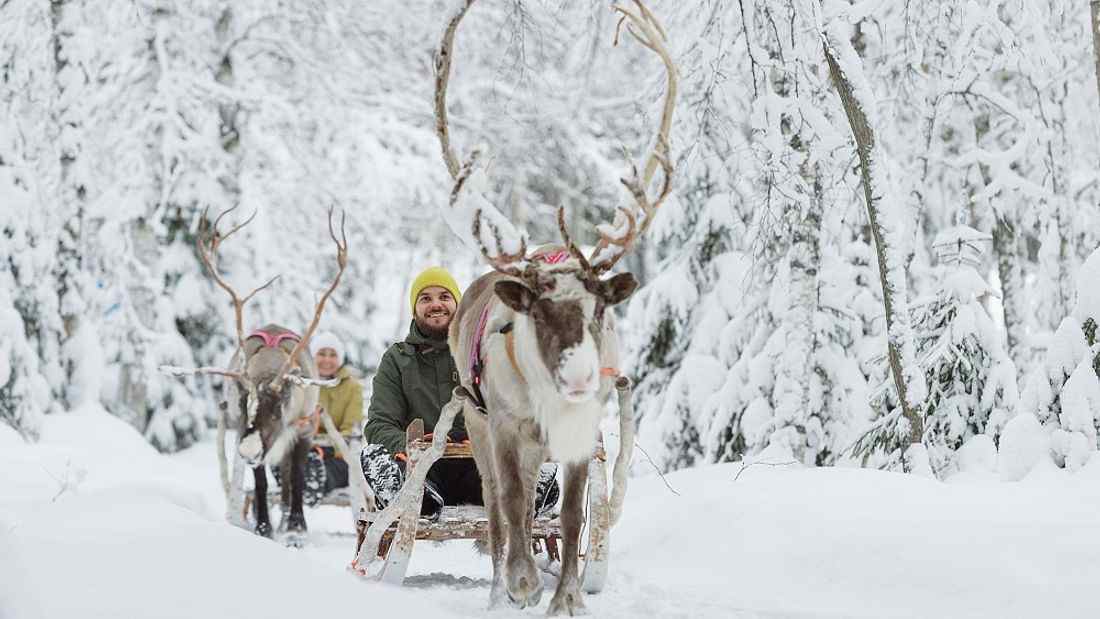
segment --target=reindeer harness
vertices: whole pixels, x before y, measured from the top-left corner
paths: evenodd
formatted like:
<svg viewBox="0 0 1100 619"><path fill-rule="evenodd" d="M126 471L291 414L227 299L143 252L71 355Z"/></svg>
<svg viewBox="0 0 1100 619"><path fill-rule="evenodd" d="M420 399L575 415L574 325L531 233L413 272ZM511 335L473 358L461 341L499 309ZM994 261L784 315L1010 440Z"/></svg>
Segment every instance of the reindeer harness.
<svg viewBox="0 0 1100 619"><path fill-rule="evenodd" d="M298 334L288 330L276 335L258 328L249 334L248 338L257 337L261 339L265 348L278 348L285 339L297 343L301 338ZM317 407L311 412L294 420L290 423L304 436L313 436L317 434L321 423L320 415L321 407Z"/></svg>
<svg viewBox="0 0 1100 619"><path fill-rule="evenodd" d="M262 339L266 348L277 348L283 340L291 340L298 343L300 336L294 332L288 331L277 334L271 334L261 329L257 329L249 334L247 338L258 337Z"/></svg>

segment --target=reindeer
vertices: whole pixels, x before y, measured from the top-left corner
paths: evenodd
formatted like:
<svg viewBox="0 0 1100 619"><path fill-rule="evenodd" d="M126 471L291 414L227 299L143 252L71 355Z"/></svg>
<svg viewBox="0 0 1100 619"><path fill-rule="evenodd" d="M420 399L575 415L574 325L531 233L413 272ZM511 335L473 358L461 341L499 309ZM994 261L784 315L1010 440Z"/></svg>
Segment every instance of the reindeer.
<svg viewBox="0 0 1100 619"><path fill-rule="evenodd" d="M600 240L587 258L569 236L562 208L557 211L562 245L542 248L529 256L525 238L507 248L501 215L487 203L475 205L471 225L472 236L493 270L477 279L464 294L449 332L449 343L464 386L474 397L466 401L463 411L481 478L489 525L489 549L494 570L489 603L494 608L508 598L521 608L539 603L543 587L530 546L535 483L540 464L550 457L564 463L564 487L561 519L563 545L561 575L547 614L585 613L578 567L579 536L584 520L584 499L589 461L597 444L598 424L617 374L618 347L611 307L627 299L639 284L630 272L603 277L634 246L669 193L672 174L668 137L677 84L676 69L664 45L665 33L650 11L636 0L633 7L613 6L621 16L615 42L625 21L627 32L660 57L668 74L667 93L656 143L641 176L636 167L631 178L621 180L635 201L634 208L620 207L612 226L599 226ZM455 184L451 196L451 213L459 212L478 159L476 151L461 167L450 146L446 99L455 31L474 0L467 0L448 23L436 62L436 125L444 160ZM659 165L664 179L656 197L650 201L647 189ZM621 508L622 493L616 488L617 499Z"/></svg>
<svg viewBox="0 0 1100 619"><path fill-rule="evenodd" d="M242 298L217 271L217 252L221 243L252 221L256 213L221 236L218 229L221 219L233 211L235 207L221 213L210 226L204 211L197 240L198 255L215 281L229 296L233 304L238 344L227 369L201 368L194 370L163 368L174 374L197 373L226 376L226 396L218 426L218 450L221 480L228 499L230 488L223 444L226 424L236 422L238 429L237 454L253 470L255 485L254 499L255 533L271 539L273 533L268 510L265 465L280 466L283 488L284 520L279 527L287 532L287 544L298 545L307 530L303 509L304 473L311 438L318 430L322 413L317 408L319 386L328 382L319 380L307 345L318 324L327 300L339 283L347 262L347 241L342 217L339 240L333 228L332 209L329 213L329 233L337 249L338 270L332 283L317 303L312 321L302 336L280 325L269 324L246 335L243 329L243 308L252 297L272 284L279 276L274 277ZM204 239L203 230L210 227L209 236Z"/></svg>

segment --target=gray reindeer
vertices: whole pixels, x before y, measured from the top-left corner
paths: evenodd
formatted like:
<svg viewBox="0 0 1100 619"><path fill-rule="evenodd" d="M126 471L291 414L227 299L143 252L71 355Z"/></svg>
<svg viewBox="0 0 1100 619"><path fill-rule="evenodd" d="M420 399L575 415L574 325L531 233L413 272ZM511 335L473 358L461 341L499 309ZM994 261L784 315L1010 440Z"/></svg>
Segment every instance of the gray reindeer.
<svg viewBox="0 0 1100 619"><path fill-rule="evenodd" d="M214 280L230 297L234 310L238 345L227 369L201 368L190 370L163 368L173 374L216 374L226 377L225 397L220 410L217 442L221 480L232 512L231 485L223 446L227 426L236 426L238 431L237 454L242 462L253 470L255 533L270 538L274 535L268 510L266 466L279 467L282 483L283 520L279 528L287 545L302 545L307 529L303 508L306 461L312 437L319 431L322 413L317 407L319 387L327 382L320 380L308 351L309 340L316 329L328 299L337 287L347 263L347 241L342 217L339 240L333 228L333 212L329 212L329 233L337 249L338 270L332 283L317 303L312 321L302 336L280 325L269 324L246 335L243 328L243 309L250 299L273 283L279 276L274 277L242 298L217 271L217 255L220 244L251 222L256 213L223 235L218 232L219 221L237 207L222 212L209 226L205 211L197 240L198 253Z"/></svg>

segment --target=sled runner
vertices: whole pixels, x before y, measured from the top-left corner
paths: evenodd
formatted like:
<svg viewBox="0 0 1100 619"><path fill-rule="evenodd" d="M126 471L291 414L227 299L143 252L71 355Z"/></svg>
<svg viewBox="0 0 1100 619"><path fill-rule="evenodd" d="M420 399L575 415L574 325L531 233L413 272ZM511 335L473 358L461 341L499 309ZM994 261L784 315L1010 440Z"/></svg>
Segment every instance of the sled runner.
<svg viewBox="0 0 1100 619"><path fill-rule="evenodd" d="M355 557L348 568L361 576L399 585L404 579L416 540L443 541L461 539L488 541L488 519L483 507L470 505L444 507L435 523L419 516L427 470L440 458L472 458L471 445L446 443L446 438L455 417L469 396L463 387L455 388L452 399L443 409L431 441L425 440L422 420L415 420L406 430L407 477L398 495L391 504L381 511L363 510L358 518ZM609 530L618 518L625 490L626 469L633 451L633 424L630 381L620 377L617 383L621 447L614 468L614 490L610 497L608 491L606 454L601 440L589 463L588 504L588 543L584 554L583 589L589 593L599 593L605 584L608 568ZM531 542L536 553L544 551L550 561L560 561L561 524L558 518L536 517L531 528Z"/></svg>

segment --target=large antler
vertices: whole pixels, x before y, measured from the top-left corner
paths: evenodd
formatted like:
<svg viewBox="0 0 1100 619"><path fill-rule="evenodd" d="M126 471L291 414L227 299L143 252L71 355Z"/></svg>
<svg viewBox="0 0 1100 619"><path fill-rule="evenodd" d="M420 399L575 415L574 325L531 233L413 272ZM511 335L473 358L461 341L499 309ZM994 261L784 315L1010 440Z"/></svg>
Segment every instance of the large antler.
<svg viewBox="0 0 1100 619"><path fill-rule="evenodd" d="M220 287L230 296L234 309L237 336L238 348L243 350L244 337L243 318L243 307L256 294L269 286L280 277L276 275L241 299L235 291L218 272L217 265L217 254L220 244L252 221L256 215L256 211L243 222L235 226L224 235L220 235L218 231L219 224L223 217L237 209L236 205L218 215L213 224L209 225L210 230L209 239L203 240L203 228L207 227L208 223L207 213L209 209L204 209L200 224L200 230L196 240L197 249L202 262Z"/></svg>
<svg viewBox="0 0 1100 619"><path fill-rule="evenodd" d="M337 237L333 225L333 213L334 209L330 207L328 217L328 223L330 235L337 249L337 263L339 268L333 281L316 305L314 316L307 329L298 341L287 360L281 368L273 385L281 386L283 381L288 378L288 373L296 362L298 356L303 350L307 350L309 341L318 325L326 303L328 299L337 287L347 264L347 252L348 246L345 229L346 219L346 213L342 213L339 240ZM303 381L294 381L300 384Z"/></svg>
<svg viewBox="0 0 1100 619"><path fill-rule="evenodd" d="M496 270L509 275L518 276L522 271L518 265L526 259L527 241L495 207L484 198L483 172L476 167L481 154L475 150L461 166L451 144L446 100L452 64L454 40L459 24L475 0L465 0L447 23L435 61L436 72L434 105L436 121L436 130L445 164L454 183L451 193L448 223L456 234L462 237L470 233L487 262ZM468 220L470 227L466 230L462 229Z"/></svg>
<svg viewBox="0 0 1100 619"><path fill-rule="evenodd" d="M636 165L632 166L631 176L620 180L634 199L634 208L619 207L612 224L602 224L596 228L600 238L588 261L595 275L609 270L627 253L632 249L637 239L647 230L659 208L670 193L673 168L670 155L669 134L678 86L678 73L665 44L667 36L657 19L640 0L633 0L636 11L617 3L611 8L621 16L616 29L615 42L617 46L623 26L634 39L658 55L665 66L667 77L666 95L656 141L640 176ZM663 170L663 180L656 199L650 200L647 190L659 165ZM575 257L580 252L566 234L564 225L560 225L564 240Z"/></svg>

